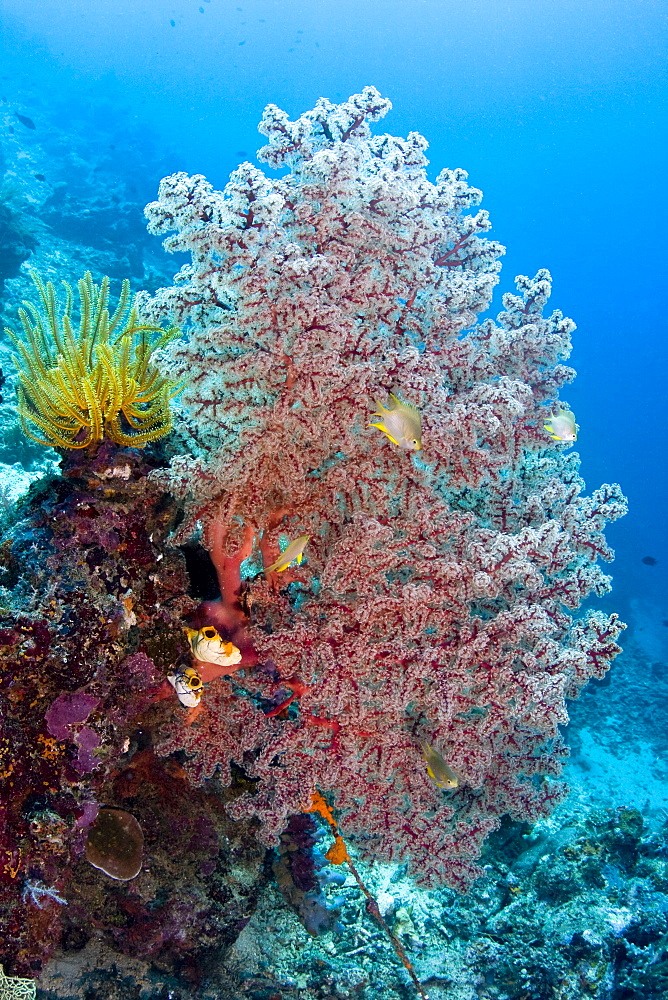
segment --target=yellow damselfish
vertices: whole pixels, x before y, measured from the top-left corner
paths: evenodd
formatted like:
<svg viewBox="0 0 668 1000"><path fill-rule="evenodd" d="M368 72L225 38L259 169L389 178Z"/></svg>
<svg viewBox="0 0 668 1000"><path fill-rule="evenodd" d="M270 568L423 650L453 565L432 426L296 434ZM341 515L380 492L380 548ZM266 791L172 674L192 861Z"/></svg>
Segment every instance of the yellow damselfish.
<svg viewBox="0 0 668 1000"><path fill-rule="evenodd" d="M429 743L421 744L423 758L427 767L427 772L430 777L438 787L446 789L456 789L459 785L459 780L457 776L451 769L440 754Z"/></svg>
<svg viewBox="0 0 668 1000"><path fill-rule="evenodd" d="M369 424L379 429L387 436L392 443L407 451L416 451L422 449L422 439L421 414L417 407L410 403L404 402L391 392L390 397L390 404L387 408L381 403L376 403L377 408L373 415L382 418Z"/></svg>
<svg viewBox="0 0 668 1000"><path fill-rule="evenodd" d="M304 549L310 538L309 534L304 534L292 541L280 555L275 562L265 568L265 572L283 572L295 560L299 565L302 562Z"/></svg>
<svg viewBox="0 0 668 1000"><path fill-rule="evenodd" d="M571 443L576 441L578 429L573 411L560 409L557 414L552 414L547 423L544 424L544 428L554 440Z"/></svg>

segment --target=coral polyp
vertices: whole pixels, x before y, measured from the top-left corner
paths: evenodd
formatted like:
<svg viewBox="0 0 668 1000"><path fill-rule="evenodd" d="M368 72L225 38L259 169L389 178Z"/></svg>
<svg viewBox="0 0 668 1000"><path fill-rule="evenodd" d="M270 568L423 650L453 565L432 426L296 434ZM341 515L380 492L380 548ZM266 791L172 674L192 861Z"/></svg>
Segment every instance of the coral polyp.
<svg viewBox="0 0 668 1000"><path fill-rule="evenodd" d="M98 287L89 271L78 282L79 304L78 326L74 321L74 297L72 287L63 280L66 302L61 309L52 282L45 282L34 272L30 272L39 296L39 307L25 300L18 312L24 336L5 329L17 350L14 360L20 376L17 388L19 414L23 431L36 442L58 448L83 449L106 438L120 445L142 447L170 432L172 425L170 400L179 390L178 384L163 375L152 361L153 354L179 333L176 328L165 329L139 323L127 278L123 281L117 307L111 315L109 309L109 278L105 276Z"/></svg>

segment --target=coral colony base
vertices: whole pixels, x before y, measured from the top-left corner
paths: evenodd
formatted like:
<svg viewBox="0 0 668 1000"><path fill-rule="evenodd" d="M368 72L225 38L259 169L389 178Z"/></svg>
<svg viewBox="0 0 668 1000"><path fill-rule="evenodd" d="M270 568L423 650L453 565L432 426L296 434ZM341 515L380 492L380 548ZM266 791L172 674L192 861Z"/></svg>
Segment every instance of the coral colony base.
<svg viewBox="0 0 668 1000"><path fill-rule="evenodd" d="M337 107L324 100L295 122L270 105L260 127L269 140L258 156L284 175L274 181L246 162L219 193L201 176L171 175L146 211L151 231L166 235L165 248L193 254L170 288L136 298L131 330L154 334L150 342L88 337L89 351L49 344L49 322L34 340L45 385L52 364L68 386L47 417L61 436L61 473L38 484L17 510L0 550L2 617L0 624L0 895L5 975L36 975L55 947L77 952L94 933L108 948L194 983L245 927L267 876L262 844L279 847L272 874L314 934L333 922L318 894L312 850L321 828L334 843L325 858L356 870L349 856L406 863L417 882L465 890L479 874L482 843L506 816L527 821L545 815L566 793L558 777L567 752L557 728L568 719L565 701L609 667L622 626L615 614L574 614L585 598L610 589L597 561L612 558L601 532L625 507L618 486L604 486L586 498L572 446L578 426L558 390L575 374L565 366L573 324L558 312L542 316L551 289L548 272L521 279L496 321L476 318L489 306L503 248L483 237L490 225L462 171L444 170L433 184L426 179L425 139L370 134L390 106L372 87ZM23 396L24 419L42 418L41 403Z"/></svg>

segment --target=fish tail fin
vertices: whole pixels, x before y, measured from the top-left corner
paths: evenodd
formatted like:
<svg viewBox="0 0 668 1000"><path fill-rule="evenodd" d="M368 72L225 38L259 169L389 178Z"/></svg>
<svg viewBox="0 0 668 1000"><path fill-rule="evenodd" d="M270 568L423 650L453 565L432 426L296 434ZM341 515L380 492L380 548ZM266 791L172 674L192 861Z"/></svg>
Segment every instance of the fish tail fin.
<svg viewBox="0 0 668 1000"><path fill-rule="evenodd" d="M383 423L377 423L371 422L369 425L377 428L383 432L388 438L392 443L400 447L400 445L396 438L391 435Z"/></svg>

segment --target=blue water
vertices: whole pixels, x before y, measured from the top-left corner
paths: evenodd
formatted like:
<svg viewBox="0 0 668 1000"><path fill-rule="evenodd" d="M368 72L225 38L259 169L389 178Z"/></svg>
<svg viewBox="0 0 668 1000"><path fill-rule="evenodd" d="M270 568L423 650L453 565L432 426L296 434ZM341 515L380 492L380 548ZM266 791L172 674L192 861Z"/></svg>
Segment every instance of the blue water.
<svg viewBox="0 0 668 1000"><path fill-rule="evenodd" d="M102 125L117 136L120 150L130 137L168 151L170 168L203 173L219 188L239 159L251 159L260 142L255 127L267 102L275 103L295 117L324 95L335 102L371 83L392 100L395 108L382 126L398 136L414 129L428 137L433 174L445 166L466 168L473 184L483 189L494 227L492 235L508 248L499 293L512 287L513 275L548 267L554 278L553 303L578 323L572 360L579 378L564 394L578 416L584 477L591 488L604 481L620 481L630 500L630 516L609 531L618 555L614 570L618 600L645 595L667 602L668 584L666 422L667 323L664 307L666 283L666 63L668 4L659 0L563 0L538 3L534 0L336 0L240 0L147 0L3 0L3 92L10 101L24 97L37 116L57 112L64 126L69 116L80 131ZM140 176L136 183L152 198L160 177ZM640 561L647 554L658 560L651 568Z"/></svg>
<svg viewBox="0 0 668 1000"><path fill-rule="evenodd" d="M275 103L295 118L322 96L338 102L372 84L395 105L380 127L397 136L416 130L428 138L432 178L444 167L464 167L472 185L481 188L493 224L492 237L508 247L492 313L498 311L502 292L512 290L514 276L548 268L554 279L552 305L577 321L571 362L579 376L561 395L576 413L581 433L577 444L588 492L605 482L619 482L629 499L629 515L606 531L617 557L611 569L615 589L601 604L629 618L649 662L664 659L668 645L668 485L666 235L668 1L639 0L238 0L1 0L0 97L36 123L35 136L55 125L64 133L108 146L108 163L132 184L138 205L155 198L161 175L176 170L205 174L217 189L223 187L232 169L265 142L255 129L266 104Z"/></svg>

